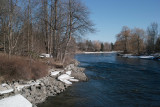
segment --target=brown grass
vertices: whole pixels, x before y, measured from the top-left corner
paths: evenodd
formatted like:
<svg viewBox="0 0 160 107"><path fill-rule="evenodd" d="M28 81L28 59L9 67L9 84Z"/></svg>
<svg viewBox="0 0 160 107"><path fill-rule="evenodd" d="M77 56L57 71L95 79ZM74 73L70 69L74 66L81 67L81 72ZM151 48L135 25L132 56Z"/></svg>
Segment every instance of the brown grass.
<svg viewBox="0 0 160 107"><path fill-rule="evenodd" d="M22 79L23 80L37 79L45 76L48 74L48 70L47 72L48 67L44 64L39 61L29 60L29 59L24 57L12 56L9 58L8 55L0 54L0 73L1 81L5 81L18 80Z"/></svg>

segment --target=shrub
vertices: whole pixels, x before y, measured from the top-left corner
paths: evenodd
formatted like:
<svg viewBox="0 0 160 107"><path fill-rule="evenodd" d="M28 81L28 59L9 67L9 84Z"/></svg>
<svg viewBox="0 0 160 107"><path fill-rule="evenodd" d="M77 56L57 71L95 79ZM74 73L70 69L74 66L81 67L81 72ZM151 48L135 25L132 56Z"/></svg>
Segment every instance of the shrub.
<svg viewBox="0 0 160 107"><path fill-rule="evenodd" d="M46 65L39 61L29 60L29 59L25 57L11 56L9 59L8 55L0 54L0 75L1 81L6 81L10 80L8 81L15 80L22 80L20 79L25 80L36 79L46 76L48 74L48 70Z"/></svg>

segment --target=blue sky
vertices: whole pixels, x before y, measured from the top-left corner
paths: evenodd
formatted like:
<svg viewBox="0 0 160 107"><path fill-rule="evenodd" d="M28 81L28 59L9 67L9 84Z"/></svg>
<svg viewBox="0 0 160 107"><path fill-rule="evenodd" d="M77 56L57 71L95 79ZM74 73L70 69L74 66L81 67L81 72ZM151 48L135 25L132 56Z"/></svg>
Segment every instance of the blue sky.
<svg viewBox="0 0 160 107"><path fill-rule="evenodd" d="M90 18L93 22L97 31L97 32L93 34L89 34L85 35L87 36L86 38L90 40L99 40L103 42L115 42L116 40L115 35L119 33L121 30L123 26L128 26L129 28L133 28L137 27L146 30L147 26L148 26L153 22L158 22L156 23L160 24L160 0L82 0L83 3L88 7L90 12L91 12Z"/></svg>

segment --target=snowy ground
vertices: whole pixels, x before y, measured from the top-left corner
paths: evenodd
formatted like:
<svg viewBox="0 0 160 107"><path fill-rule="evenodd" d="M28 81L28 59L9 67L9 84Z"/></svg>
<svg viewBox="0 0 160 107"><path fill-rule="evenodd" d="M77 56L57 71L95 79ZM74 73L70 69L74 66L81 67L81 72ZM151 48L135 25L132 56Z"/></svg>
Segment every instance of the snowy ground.
<svg viewBox="0 0 160 107"><path fill-rule="evenodd" d="M12 92L14 91L13 88L11 88L8 84L4 83L5 84L1 84L0 87L0 95ZM1 107L1 106L0 105L0 107Z"/></svg>
<svg viewBox="0 0 160 107"><path fill-rule="evenodd" d="M6 98L5 98L1 100L0 101L0 107L32 107L32 104L26 99L21 95L20 94L18 95L13 96Z"/></svg>
<svg viewBox="0 0 160 107"><path fill-rule="evenodd" d="M121 57L128 58L134 58L147 59L154 59L154 56L135 56L131 54L125 54Z"/></svg>
<svg viewBox="0 0 160 107"><path fill-rule="evenodd" d="M84 52L84 54L89 54L102 53L117 53L117 51L108 51L104 52L100 51L101 52Z"/></svg>

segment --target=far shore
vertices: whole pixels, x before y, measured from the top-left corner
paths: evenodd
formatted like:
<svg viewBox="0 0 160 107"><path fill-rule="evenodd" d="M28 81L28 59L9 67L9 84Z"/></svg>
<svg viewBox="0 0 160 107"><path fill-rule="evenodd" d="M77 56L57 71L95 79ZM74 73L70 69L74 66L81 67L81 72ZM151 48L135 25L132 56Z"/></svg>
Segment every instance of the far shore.
<svg viewBox="0 0 160 107"><path fill-rule="evenodd" d="M118 53L120 51L100 51L98 52L75 52L78 54L90 54L103 53Z"/></svg>

